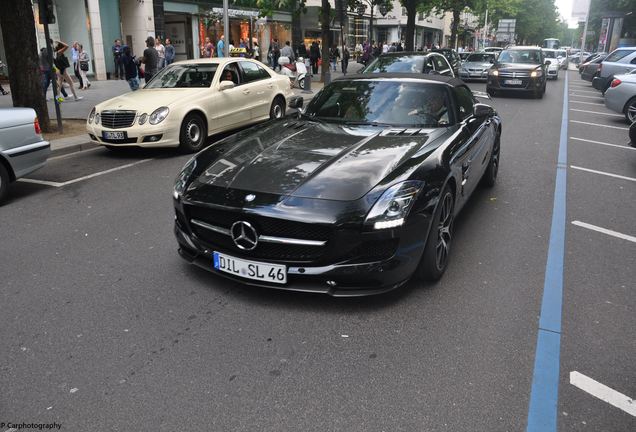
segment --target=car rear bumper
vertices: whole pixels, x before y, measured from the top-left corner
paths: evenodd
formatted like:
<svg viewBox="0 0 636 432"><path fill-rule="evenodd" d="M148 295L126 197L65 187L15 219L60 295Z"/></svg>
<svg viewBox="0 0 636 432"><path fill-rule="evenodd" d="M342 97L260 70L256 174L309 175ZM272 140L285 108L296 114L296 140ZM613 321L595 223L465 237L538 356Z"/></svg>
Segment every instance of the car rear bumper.
<svg viewBox="0 0 636 432"><path fill-rule="evenodd" d="M42 167L46 162L51 152L50 143L43 140L38 142L24 145L19 147L15 147L2 152L2 154L9 163L12 169L16 179L20 178Z"/></svg>

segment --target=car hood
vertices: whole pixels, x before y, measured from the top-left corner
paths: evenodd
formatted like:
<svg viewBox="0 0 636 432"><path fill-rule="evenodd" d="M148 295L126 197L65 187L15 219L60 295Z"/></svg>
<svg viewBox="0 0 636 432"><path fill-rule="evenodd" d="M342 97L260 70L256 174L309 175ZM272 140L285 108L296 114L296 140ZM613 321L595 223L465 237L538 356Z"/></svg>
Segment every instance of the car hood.
<svg viewBox="0 0 636 432"><path fill-rule="evenodd" d="M146 112L149 114L156 109L163 106L170 106L181 100L191 100L197 98L202 92L210 89L192 88L185 89L183 88L178 89L143 89L133 92L129 92L101 103L96 106L97 111L112 109L133 110Z"/></svg>
<svg viewBox="0 0 636 432"><path fill-rule="evenodd" d="M501 63L497 65L497 69L504 71L531 71L540 68L540 64L534 64L514 63Z"/></svg>
<svg viewBox="0 0 636 432"><path fill-rule="evenodd" d="M198 196L197 188L205 189L207 185L218 187L286 196L344 201L353 201L362 197L412 157L422 155L425 147L434 147L433 141L453 128L418 129L365 127L322 123L307 120L287 121L273 123L250 134L239 134L240 139L223 146L221 156L215 158L189 186L188 191Z"/></svg>
<svg viewBox="0 0 636 432"><path fill-rule="evenodd" d="M464 62L461 66L468 68L480 68L489 69L493 64L489 62Z"/></svg>

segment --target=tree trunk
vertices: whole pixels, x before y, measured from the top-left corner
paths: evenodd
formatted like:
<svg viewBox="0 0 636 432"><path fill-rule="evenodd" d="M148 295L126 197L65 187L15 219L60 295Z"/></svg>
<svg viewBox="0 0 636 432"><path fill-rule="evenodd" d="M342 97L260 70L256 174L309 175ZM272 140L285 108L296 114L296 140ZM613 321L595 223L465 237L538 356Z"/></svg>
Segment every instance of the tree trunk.
<svg viewBox="0 0 636 432"><path fill-rule="evenodd" d="M321 81L324 82L325 80L325 76L329 74L329 52L330 16L330 4L329 0L322 0L321 19L321 37L322 41L321 54L322 59L321 74Z"/></svg>
<svg viewBox="0 0 636 432"><path fill-rule="evenodd" d="M417 0L410 0L406 2L407 17L407 21L405 41L405 51L414 51L415 20L416 19L417 9L416 7L418 2Z"/></svg>
<svg viewBox="0 0 636 432"><path fill-rule="evenodd" d="M302 9L298 5L294 5L291 16L292 16L291 28L292 30L292 47L295 51L299 45L303 42L301 24L301 19Z"/></svg>
<svg viewBox="0 0 636 432"><path fill-rule="evenodd" d="M458 28L460 17L460 12L462 12L458 9L454 9L452 12L453 14L453 18L451 26L451 34L450 45L448 48L456 49L455 48L457 38Z"/></svg>
<svg viewBox="0 0 636 432"><path fill-rule="evenodd" d="M31 0L13 0L4 3L0 19L10 81L11 93L14 107L32 107L36 112L43 131L48 132L50 128L48 110L42 88L42 79L39 64L39 59L36 38L34 17Z"/></svg>

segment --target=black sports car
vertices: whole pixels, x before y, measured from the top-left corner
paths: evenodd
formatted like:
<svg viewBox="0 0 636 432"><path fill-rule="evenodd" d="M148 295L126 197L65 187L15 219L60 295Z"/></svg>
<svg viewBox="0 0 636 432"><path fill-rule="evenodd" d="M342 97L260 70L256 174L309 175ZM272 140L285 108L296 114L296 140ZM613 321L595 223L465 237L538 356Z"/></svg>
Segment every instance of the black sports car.
<svg viewBox="0 0 636 432"><path fill-rule="evenodd" d="M181 257L213 272L251 285L323 293L338 296L357 296L383 292L400 286L415 274L429 280L439 279L447 268L453 236L453 219L481 180L492 186L496 179L499 162L501 119L491 107L478 103L467 86L460 79L438 76L407 74L356 75L332 82L317 94L299 116L271 122L240 132L211 146L191 158L177 178L174 189L175 229ZM302 106L301 97L290 102L291 108Z"/></svg>

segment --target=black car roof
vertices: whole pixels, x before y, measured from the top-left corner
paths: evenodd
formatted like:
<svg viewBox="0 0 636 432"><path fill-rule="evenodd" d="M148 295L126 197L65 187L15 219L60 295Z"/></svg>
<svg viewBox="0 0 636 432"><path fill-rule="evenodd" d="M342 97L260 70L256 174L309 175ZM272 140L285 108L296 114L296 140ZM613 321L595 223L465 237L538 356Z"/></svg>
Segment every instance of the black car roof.
<svg viewBox="0 0 636 432"><path fill-rule="evenodd" d="M414 79L449 85L453 87L463 86L466 84L461 80L454 77L450 77L442 75L438 75L413 73L368 73L364 74L352 74L340 77L333 81L368 79Z"/></svg>

